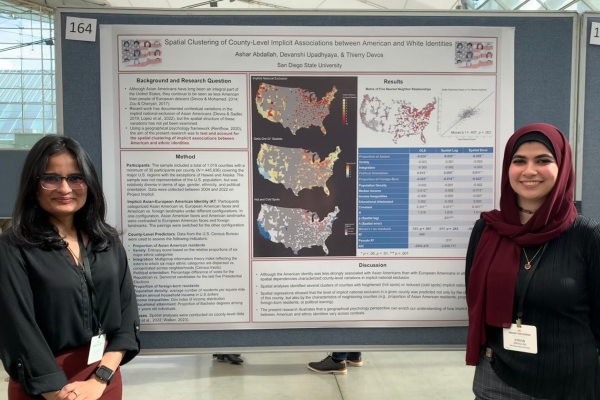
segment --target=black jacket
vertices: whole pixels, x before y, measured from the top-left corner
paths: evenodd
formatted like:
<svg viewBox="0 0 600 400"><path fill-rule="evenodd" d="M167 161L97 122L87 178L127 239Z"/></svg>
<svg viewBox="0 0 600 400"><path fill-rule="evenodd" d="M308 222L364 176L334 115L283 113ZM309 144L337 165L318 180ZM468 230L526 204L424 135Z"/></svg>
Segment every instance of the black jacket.
<svg viewBox="0 0 600 400"><path fill-rule="evenodd" d="M87 286L81 269L75 265L67 250L43 250L36 248L25 248L14 243L12 231L10 230L0 235L0 357L5 369L12 379L20 383L25 392L30 396L61 389L68 381L65 375L58 367L54 357L60 352L85 346L89 347L92 336L98 332ZM139 335L139 317L134 289L125 251L119 239L115 236L108 251L94 252L91 241L87 247L90 267L99 302L102 328L107 335L107 352L126 350L122 365L136 356L140 350Z"/></svg>
<svg viewBox="0 0 600 400"><path fill-rule="evenodd" d="M491 366L501 380L510 386L534 398L569 400L600 400L600 359L596 350L600 347L600 224L579 215L571 226L555 239L549 242L527 288L522 283L528 271L523 268L527 260L522 252L519 273L516 284L516 292L526 291L523 307L523 324L536 326L537 331L538 354L533 354L513 351L504 349L502 328L486 325L487 344L494 352ZM480 219L473 228L466 259L466 280L468 292L468 280L475 253L482 233L486 226L485 220ZM541 246L525 248L530 260ZM513 309L513 321L516 320L518 305L515 298Z"/></svg>

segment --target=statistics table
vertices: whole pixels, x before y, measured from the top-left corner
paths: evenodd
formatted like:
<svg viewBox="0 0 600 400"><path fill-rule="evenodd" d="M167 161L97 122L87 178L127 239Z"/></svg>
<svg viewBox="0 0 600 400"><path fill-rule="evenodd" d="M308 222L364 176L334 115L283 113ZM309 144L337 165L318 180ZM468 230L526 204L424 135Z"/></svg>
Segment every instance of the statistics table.
<svg viewBox="0 0 600 400"><path fill-rule="evenodd" d="M474 147L424 148L360 148L358 155L358 249L466 249L473 224L481 212L492 209L494 205L494 156L492 147Z"/></svg>

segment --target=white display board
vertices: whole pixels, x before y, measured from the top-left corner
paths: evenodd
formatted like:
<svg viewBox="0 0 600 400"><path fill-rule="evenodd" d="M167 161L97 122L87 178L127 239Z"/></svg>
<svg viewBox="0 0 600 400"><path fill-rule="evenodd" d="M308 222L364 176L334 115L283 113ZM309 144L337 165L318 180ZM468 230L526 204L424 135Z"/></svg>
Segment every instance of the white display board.
<svg viewBox="0 0 600 400"><path fill-rule="evenodd" d="M101 58L103 183L111 212L108 219L121 230L133 275L144 330L180 330L327 327L452 326L467 325L463 264L471 228L481 212L498 206L502 150L514 126L514 30L510 28L450 27L289 27L100 25Z"/></svg>

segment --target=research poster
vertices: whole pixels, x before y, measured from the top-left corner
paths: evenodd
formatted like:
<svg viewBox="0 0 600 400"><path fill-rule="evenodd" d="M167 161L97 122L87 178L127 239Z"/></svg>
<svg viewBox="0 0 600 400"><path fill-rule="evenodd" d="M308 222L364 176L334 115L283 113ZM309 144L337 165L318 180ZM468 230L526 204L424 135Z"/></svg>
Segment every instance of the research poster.
<svg viewBox="0 0 600 400"><path fill-rule="evenodd" d="M467 325L464 261L471 229L481 212L498 207L501 155L514 126L514 29L508 28L462 27L293 27L100 25L101 50L103 183L109 205L109 220L120 229L134 280L143 330L257 329L323 327L458 326Z"/></svg>

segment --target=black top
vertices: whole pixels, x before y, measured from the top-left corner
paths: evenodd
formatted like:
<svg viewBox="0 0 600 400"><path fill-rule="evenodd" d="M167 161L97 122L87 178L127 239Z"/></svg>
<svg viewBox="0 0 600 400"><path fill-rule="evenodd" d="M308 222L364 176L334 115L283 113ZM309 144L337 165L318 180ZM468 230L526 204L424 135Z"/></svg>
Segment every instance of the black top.
<svg viewBox="0 0 600 400"><path fill-rule="evenodd" d="M5 369L12 379L20 383L25 392L32 397L47 392L59 390L69 382L55 360L55 355L63 351L83 347L89 347L92 336L98 333L91 302L82 269L76 266L67 249L57 250L43 250L36 248L26 248L13 243L11 230L0 235L0 352L0 357ZM124 248L116 236L107 251L95 252L90 242L87 247L91 273L98 297L102 328L107 335L107 352L126 350L122 365L136 357L140 349L139 336L139 317L133 284Z"/></svg>
<svg viewBox="0 0 600 400"><path fill-rule="evenodd" d="M505 350L503 346L503 328L486 325L487 344L494 352L491 364L498 377L514 388L526 394L537 398L569 400L587 400L600 399L600 362L597 350L600 346L600 224L579 215L572 225L558 237L548 243L527 289L523 307L523 324L537 326L538 354L534 354ZM481 218L473 227L466 258L466 285L467 289L470 271L478 243L486 224ZM528 272L523 267L527 262L522 252L516 292ZM524 248L530 260L541 246ZM518 305L516 297L513 309L513 324L516 319Z"/></svg>

